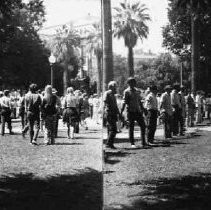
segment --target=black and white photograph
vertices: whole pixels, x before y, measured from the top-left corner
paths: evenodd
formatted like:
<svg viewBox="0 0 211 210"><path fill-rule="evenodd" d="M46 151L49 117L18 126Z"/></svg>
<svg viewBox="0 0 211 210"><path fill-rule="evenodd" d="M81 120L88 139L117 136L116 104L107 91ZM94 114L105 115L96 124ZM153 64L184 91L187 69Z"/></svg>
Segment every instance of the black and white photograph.
<svg viewBox="0 0 211 210"><path fill-rule="evenodd" d="M211 52L211 2L207 0L0 0L0 210L211 210Z"/></svg>

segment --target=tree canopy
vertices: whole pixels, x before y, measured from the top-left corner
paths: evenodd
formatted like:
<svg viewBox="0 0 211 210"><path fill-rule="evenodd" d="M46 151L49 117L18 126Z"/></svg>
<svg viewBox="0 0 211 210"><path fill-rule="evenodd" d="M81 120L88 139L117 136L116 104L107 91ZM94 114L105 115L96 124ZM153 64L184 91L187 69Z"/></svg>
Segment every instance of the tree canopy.
<svg viewBox="0 0 211 210"><path fill-rule="evenodd" d="M209 69L211 65L211 60L210 56L211 52L211 9L209 1L204 0L200 1L198 0L194 1L184 0L175 1L173 0L169 0L169 5L168 14L169 22L163 29L163 46L172 52L180 57L181 61L185 61L190 63L191 59L191 48L193 47L193 43L191 41L192 32L191 25L191 20L193 17L193 20L197 19L197 31L198 35L197 39L199 46L198 55L199 53L199 63L197 76L198 86L197 88L206 89L208 88L203 81L205 78L206 83L211 83L208 78L210 78ZM188 70L190 74L190 68L186 70Z"/></svg>
<svg viewBox="0 0 211 210"><path fill-rule="evenodd" d="M0 52L0 86L9 88L13 87L18 88L24 88L28 86L31 82L35 82L39 85L43 87L50 79L50 68L48 60L49 52L45 47L38 34L38 30L42 27L42 25L45 20L45 9L43 3L43 1L39 0L29 1L29 3L24 3L20 0L4 0L0 2L0 37L1 41Z"/></svg>

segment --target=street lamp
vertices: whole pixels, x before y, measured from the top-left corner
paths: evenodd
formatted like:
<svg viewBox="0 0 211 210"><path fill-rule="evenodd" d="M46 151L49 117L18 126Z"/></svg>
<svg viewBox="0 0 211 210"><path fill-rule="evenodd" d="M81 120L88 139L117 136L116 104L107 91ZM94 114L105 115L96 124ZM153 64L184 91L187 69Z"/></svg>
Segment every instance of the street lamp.
<svg viewBox="0 0 211 210"><path fill-rule="evenodd" d="M52 53L50 57L49 56L49 61L51 68L51 86L53 87L54 86L53 81L53 76L54 78L53 73L53 65L56 61L56 59Z"/></svg>

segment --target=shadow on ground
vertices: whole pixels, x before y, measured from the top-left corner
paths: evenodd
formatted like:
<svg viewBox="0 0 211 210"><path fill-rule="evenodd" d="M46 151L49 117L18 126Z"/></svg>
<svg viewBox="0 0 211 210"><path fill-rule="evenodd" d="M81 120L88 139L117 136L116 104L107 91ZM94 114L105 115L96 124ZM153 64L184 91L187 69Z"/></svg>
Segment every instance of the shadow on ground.
<svg viewBox="0 0 211 210"><path fill-rule="evenodd" d="M104 156L104 158L105 164L109 164L113 165L120 162L120 160L118 159L109 159L112 158L118 158L125 157L131 154L131 153L120 151L116 151L110 152L112 151L108 152L110 151L105 151Z"/></svg>
<svg viewBox="0 0 211 210"><path fill-rule="evenodd" d="M65 175L61 175L50 177L44 179L36 177L32 174L13 174L10 176L0 177L0 209L11 210L21 210L25 209L30 210L37 210L41 209L48 210L59 210L57 209L66 210L102 210L102 173L92 169L88 168L84 170L77 171L77 174Z"/></svg>
<svg viewBox="0 0 211 210"><path fill-rule="evenodd" d="M146 181L127 184L131 186L133 185L140 186L140 188L145 188L139 193L134 195L130 195L130 197L139 197L129 206L125 206L121 205L117 208L113 207L106 207L105 210L113 210L117 209L132 210L139 210L137 209L146 210L207 210L211 209L211 174L197 174L193 175L177 178L169 179L163 178L156 180Z"/></svg>

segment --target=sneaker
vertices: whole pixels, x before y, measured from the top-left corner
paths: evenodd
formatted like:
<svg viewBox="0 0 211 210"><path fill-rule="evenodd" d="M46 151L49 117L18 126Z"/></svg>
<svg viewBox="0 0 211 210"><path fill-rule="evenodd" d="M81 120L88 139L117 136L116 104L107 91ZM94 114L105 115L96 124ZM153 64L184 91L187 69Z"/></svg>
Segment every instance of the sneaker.
<svg viewBox="0 0 211 210"><path fill-rule="evenodd" d="M14 135L14 132L12 131L11 130L9 134L11 135Z"/></svg>
<svg viewBox="0 0 211 210"><path fill-rule="evenodd" d="M131 148L136 149L137 147L137 146L133 144L132 143Z"/></svg>
<svg viewBox="0 0 211 210"><path fill-rule="evenodd" d="M34 139L31 143L34 145L37 145L37 143Z"/></svg>

